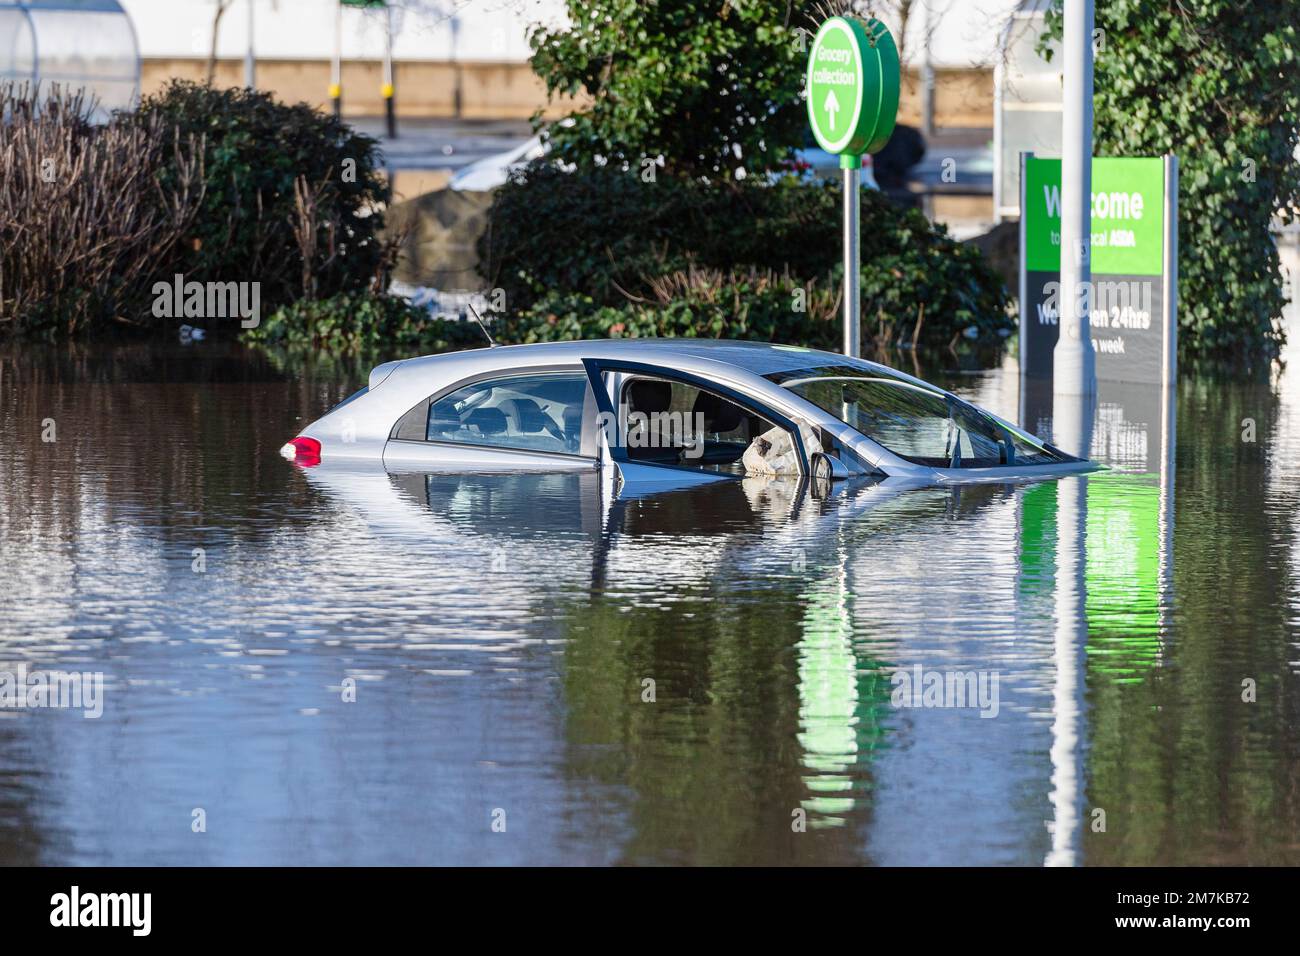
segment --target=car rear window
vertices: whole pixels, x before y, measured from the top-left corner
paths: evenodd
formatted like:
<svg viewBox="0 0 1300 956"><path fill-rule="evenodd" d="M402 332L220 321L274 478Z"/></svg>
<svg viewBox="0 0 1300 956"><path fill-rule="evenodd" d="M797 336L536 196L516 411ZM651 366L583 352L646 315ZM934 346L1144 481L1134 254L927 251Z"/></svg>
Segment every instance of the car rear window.
<svg viewBox="0 0 1300 956"><path fill-rule="evenodd" d="M426 418L424 440L573 455L580 454L584 405L589 383L584 371L517 375L473 383L448 394L430 404Z"/></svg>

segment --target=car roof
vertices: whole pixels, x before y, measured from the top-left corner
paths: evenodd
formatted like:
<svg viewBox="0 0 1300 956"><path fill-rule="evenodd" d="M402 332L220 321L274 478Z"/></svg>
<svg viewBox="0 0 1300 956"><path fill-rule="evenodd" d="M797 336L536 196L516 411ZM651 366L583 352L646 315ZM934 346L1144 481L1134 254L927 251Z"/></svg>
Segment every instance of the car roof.
<svg viewBox="0 0 1300 956"><path fill-rule="evenodd" d="M490 362L506 369L513 364L524 365L573 362L586 358L654 363L662 363L671 359L676 367L688 372L698 362L700 370L706 370L717 362L758 376L831 365L852 365L866 370L898 372L878 364L816 349L761 342L713 339L669 338L622 338L503 346L432 355L407 360L402 365L409 370L424 363L442 363L458 359L477 364Z"/></svg>

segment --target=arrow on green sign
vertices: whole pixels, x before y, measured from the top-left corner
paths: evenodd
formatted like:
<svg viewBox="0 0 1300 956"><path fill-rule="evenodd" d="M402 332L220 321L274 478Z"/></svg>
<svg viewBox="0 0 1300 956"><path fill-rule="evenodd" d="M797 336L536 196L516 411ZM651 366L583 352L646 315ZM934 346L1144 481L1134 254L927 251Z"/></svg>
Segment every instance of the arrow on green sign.
<svg viewBox="0 0 1300 956"><path fill-rule="evenodd" d="M840 108L833 90L828 90L823 107L828 115L828 128L833 131L835 127L835 116Z"/></svg>

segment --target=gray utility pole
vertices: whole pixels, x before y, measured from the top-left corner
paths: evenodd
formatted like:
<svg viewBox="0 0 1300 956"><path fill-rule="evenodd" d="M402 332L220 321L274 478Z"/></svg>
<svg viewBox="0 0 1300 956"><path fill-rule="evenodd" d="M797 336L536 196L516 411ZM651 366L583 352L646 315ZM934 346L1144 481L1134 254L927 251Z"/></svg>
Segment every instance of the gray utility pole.
<svg viewBox="0 0 1300 956"><path fill-rule="evenodd" d="M927 140L935 135L934 107L935 84L936 80L932 61L931 40L933 32L932 9L933 0L924 0L924 11L922 53L922 131Z"/></svg>
<svg viewBox="0 0 1300 956"><path fill-rule="evenodd" d="M342 54L342 0L337 0L335 8L334 50L331 65L331 78L329 92L335 118L341 118L342 112L341 70Z"/></svg>
<svg viewBox="0 0 1300 956"><path fill-rule="evenodd" d="M1093 395L1096 391L1095 352L1091 341L1089 311L1092 302L1090 258L1091 232L1091 181L1093 98L1092 36L1094 24L1094 5L1092 0L1064 0L1061 226L1060 245L1060 331L1054 354L1054 394L1059 395Z"/></svg>
<svg viewBox="0 0 1300 956"><path fill-rule="evenodd" d="M454 73L453 108L454 116L458 119L462 117L463 111L463 82L460 64L457 58L460 23L459 17L453 12L450 18L450 58Z"/></svg>
<svg viewBox="0 0 1300 956"><path fill-rule="evenodd" d="M255 0L248 0L247 43L244 65L244 86L251 89L256 88L256 65L254 45L254 36L255 32L254 19Z"/></svg>
<svg viewBox="0 0 1300 956"><path fill-rule="evenodd" d="M845 299L844 304L844 355L851 357L860 357L860 215L861 157L841 155L843 178L843 234Z"/></svg>
<svg viewBox="0 0 1300 956"><path fill-rule="evenodd" d="M394 77L392 53L393 37L393 25L392 8L391 4L385 4L385 40L382 87L381 92L385 104L386 132L388 139L394 139L397 135L394 93Z"/></svg>

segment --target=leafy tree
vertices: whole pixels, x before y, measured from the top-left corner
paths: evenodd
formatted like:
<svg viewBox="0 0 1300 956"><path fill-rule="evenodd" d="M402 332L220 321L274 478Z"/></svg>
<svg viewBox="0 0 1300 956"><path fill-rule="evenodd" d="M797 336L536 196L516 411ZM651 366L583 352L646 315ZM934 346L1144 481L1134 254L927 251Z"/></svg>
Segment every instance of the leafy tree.
<svg viewBox="0 0 1300 956"><path fill-rule="evenodd" d="M608 335L706 335L835 345L839 337L834 292L840 285L840 186L774 175L807 133L802 83L812 29L827 16L841 12L869 15L872 4L847 0L568 0L570 27L532 31L533 66L552 94L586 100L567 123L549 128L555 162L534 163L498 191L479 250L488 280L504 290L522 340ZM965 338L997 341L1009 331L1004 287L976 249L961 245L918 213L898 208L877 192L862 195L862 296L864 336L877 344L906 340L941 345Z"/></svg>
<svg viewBox="0 0 1300 956"><path fill-rule="evenodd" d="M800 95L808 41L802 3L791 0L568 0L569 29L535 28L530 37L533 69L545 80L549 95L588 96L591 104L574 115L572 125L554 125L549 133L558 158L582 166L608 162L640 171L644 160L660 160L667 174L688 177L732 178L775 169L801 139L806 120Z"/></svg>
<svg viewBox="0 0 1300 956"><path fill-rule="evenodd" d="M1107 0L1096 7L1096 27L1103 31L1095 60L1095 154L1123 156L1177 154L1179 161L1179 343L1190 353L1274 352L1284 339L1280 318L1285 298L1270 223L1275 214L1290 222L1300 210L1300 167L1295 159L1300 127L1300 66L1297 62L1300 0L1280 0L1262 5L1230 0ZM1059 40L1062 33L1061 0L1056 0L1047 18L1048 36Z"/></svg>

